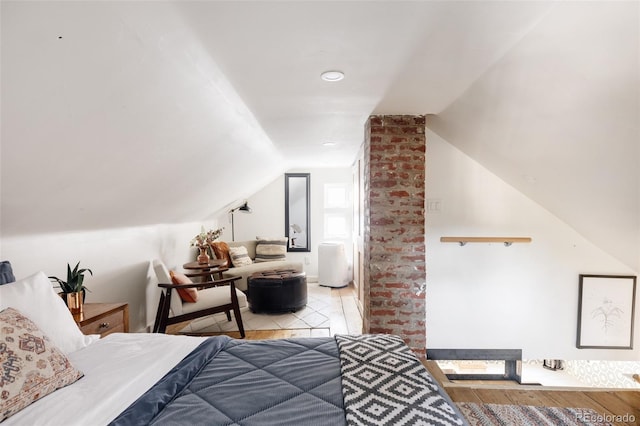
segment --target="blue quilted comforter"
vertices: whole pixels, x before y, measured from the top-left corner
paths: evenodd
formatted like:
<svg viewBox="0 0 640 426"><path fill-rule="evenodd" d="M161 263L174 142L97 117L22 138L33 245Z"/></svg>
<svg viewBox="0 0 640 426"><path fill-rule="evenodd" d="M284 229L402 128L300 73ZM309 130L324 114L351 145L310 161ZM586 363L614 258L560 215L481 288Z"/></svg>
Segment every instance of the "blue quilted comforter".
<svg viewBox="0 0 640 426"><path fill-rule="evenodd" d="M421 365L399 338L384 336L305 338L257 341L233 340L223 335L208 339L111 423L115 425L297 425L405 424L462 425L466 423L445 394L440 391Z"/></svg>
<svg viewBox="0 0 640 426"><path fill-rule="evenodd" d="M217 336L206 340L151 389L117 418L112 425L145 425L149 424L174 425L341 425L345 424L340 379L340 365L336 343L333 338L302 338L298 339L255 341L233 340L224 336Z"/></svg>

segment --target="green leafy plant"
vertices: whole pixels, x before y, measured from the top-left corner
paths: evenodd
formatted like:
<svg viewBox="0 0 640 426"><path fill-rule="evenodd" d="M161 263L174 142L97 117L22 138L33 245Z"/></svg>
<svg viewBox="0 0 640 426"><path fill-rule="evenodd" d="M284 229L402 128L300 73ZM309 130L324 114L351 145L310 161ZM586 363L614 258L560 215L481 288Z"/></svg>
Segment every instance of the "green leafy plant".
<svg viewBox="0 0 640 426"><path fill-rule="evenodd" d="M79 261L73 270L71 269L69 264L67 264L67 280L65 281L57 277L53 276L47 277L52 281L57 282L59 286L63 293L73 293L77 292L90 291L83 285L84 279L84 274L88 272L93 275L92 271L89 269L79 269Z"/></svg>

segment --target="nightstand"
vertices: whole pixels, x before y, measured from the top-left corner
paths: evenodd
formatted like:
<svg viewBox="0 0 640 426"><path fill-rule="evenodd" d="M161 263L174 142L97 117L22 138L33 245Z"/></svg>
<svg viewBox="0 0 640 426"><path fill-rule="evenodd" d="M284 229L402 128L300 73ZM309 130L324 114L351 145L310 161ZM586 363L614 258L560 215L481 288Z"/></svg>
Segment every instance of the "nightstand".
<svg viewBox="0 0 640 426"><path fill-rule="evenodd" d="M129 326L128 303L85 303L83 307L83 314L76 316L74 314L74 319L78 325L83 334L98 334L102 337L115 332L129 332Z"/></svg>

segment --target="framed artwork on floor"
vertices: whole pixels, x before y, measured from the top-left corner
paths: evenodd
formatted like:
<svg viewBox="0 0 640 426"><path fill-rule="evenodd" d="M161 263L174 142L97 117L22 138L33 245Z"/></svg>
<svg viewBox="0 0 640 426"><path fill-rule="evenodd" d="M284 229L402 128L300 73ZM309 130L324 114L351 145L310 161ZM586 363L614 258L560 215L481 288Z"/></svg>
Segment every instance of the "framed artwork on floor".
<svg viewBox="0 0 640 426"><path fill-rule="evenodd" d="M579 277L579 294L577 340L576 347L582 349L592 348L599 349L633 349L633 331L636 289L636 276L600 275L581 275Z"/></svg>

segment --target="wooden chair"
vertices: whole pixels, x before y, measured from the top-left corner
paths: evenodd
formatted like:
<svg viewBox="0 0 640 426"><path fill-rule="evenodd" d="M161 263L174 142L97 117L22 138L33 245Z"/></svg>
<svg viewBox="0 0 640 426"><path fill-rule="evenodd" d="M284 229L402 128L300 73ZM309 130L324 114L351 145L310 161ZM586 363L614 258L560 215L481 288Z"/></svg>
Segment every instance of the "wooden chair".
<svg viewBox="0 0 640 426"><path fill-rule="evenodd" d="M166 326L211 315L225 311L228 321L232 320L230 313L233 310L241 337L246 337L242 321L240 309L241 302L246 306L246 295L235 288L234 282L242 277L232 277L224 279L214 279L216 275L221 277L221 271L213 271L188 274L189 277L202 277L203 281L190 284L173 284L169 273L162 262L154 259L153 267L159 282L158 286L161 291L153 332L166 333ZM177 292L177 288L198 288L198 300L194 303L183 302Z"/></svg>

